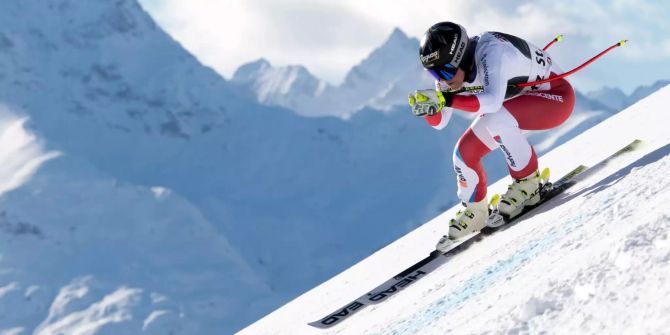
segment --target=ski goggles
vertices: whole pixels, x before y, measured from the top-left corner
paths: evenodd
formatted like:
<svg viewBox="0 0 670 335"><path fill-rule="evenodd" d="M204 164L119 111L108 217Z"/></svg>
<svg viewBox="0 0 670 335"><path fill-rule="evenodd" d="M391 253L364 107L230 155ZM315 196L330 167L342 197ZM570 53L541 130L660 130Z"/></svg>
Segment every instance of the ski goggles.
<svg viewBox="0 0 670 335"><path fill-rule="evenodd" d="M444 65L439 65L426 69L436 80L444 80L448 81L454 78L458 68L450 64L442 64Z"/></svg>

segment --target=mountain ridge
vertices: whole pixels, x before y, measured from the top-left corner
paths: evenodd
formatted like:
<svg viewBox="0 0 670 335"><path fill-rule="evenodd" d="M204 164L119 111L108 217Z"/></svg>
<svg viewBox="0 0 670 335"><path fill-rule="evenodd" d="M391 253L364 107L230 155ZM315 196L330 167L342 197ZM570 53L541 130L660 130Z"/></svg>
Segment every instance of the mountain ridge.
<svg viewBox="0 0 670 335"><path fill-rule="evenodd" d="M319 85L313 84L306 90L287 90L277 86L265 85L264 82L292 82L289 76L280 74L290 72L291 67L274 67L265 61L265 66L243 80L238 79L237 70L234 80L246 94L258 97L260 102L267 105L283 106L303 116L319 116L328 115L347 118L363 108L368 107L381 111L389 111L392 107L406 104L405 96L416 89L433 86L432 78L425 73L416 56L419 44L418 39L409 37L400 28L394 28L390 35L362 61L351 68L340 85L334 86L326 84L307 71L303 79L321 83ZM577 93L582 106L594 109L606 110L610 113L621 110L662 87L670 81L659 81L649 86L641 86L628 96L618 89L606 87L586 94ZM238 70L247 68L258 61L242 64Z"/></svg>

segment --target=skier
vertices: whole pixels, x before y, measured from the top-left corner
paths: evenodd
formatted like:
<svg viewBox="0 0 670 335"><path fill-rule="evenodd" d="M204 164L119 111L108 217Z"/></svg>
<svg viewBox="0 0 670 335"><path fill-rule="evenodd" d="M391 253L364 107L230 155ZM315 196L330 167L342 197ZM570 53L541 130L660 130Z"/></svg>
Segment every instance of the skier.
<svg viewBox="0 0 670 335"><path fill-rule="evenodd" d="M544 130L557 127L568 119L573 110L575 98L572 86L563 78L531 87L517 87L516 84L525 83L546 79L563 73L546 52L518 37L498 32L485 32L470 39L462 26L451 22L440 22L427 29L420 43L420 59L424 67L435 79L435 89L418 90L408 98L414 114L425 119L433 128L440 129L446 127L454 109L478 114L470 126L460 138L453 152L454 169L457 176L458 195L464 206L450 222L448 238L455 239L480 230L486 225L489 215L487 195L487 178L480 159L494 149L500 148L504 154L513 181L497 206L500 213L509 217L517 216L525 207L539 203L540 176L536 153L521 130Z"/></svg>

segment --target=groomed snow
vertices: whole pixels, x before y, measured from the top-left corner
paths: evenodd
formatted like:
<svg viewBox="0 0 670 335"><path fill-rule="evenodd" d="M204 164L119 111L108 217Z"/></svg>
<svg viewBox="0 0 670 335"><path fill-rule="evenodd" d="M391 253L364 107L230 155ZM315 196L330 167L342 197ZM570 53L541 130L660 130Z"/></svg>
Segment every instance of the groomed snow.
<svg viewBox="0 0 670 335"><path fill-rule="evenodd" d="M641 148L618 159L511 228L488 237L453 258L442 267L384 303L364 309L341 324L327 330L318 330L307 325L351 301L426 255L445 229L456 208L451 209L323 284L311 290L241 331L242 334L348 334L543 333L666 333L670 326L670 240L667 235L670 224L670 175L670 133L667 128L667 106L670 101L670 85L541 157L541 165L551 167L554 178L562 175L579 164L592 165L637 138L643 141ZM504 179L491 186L492 191L503 191L509 180Z"/></svg>

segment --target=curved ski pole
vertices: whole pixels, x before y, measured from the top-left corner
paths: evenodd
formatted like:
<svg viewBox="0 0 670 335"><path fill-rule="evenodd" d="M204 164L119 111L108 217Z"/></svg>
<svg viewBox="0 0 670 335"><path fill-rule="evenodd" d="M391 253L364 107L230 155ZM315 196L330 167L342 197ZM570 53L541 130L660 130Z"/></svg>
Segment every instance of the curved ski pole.
<svg viewBox="0 0 670 335"><path fill-rule="evenodd" d="M567 77L581 70L599 58L613 49L622 46L626 44L628 40L622 40L611 46L577 67L565 73L542 80L525 83L516 84L515 87L526 87L535 86ZM479 91L483 90L484 86L473 86L471 87L465 87L455 91L453 93L457 94L467 92ZM558 35L555 39L546 46L544 50L550 47L554 43L562 40L562 35Z"/></svg>
<svg viewBox="0 0 670 335"><path fill-rule="evenodd" d="M520 87L524 87L535 86L556 80L567 77L579 71L607 53L613 49L622 46L626 44L627 40L621 40L598 54L579 66L569 71L559 75L542 80L532 82L517 84L514 86Z"/></svg>

